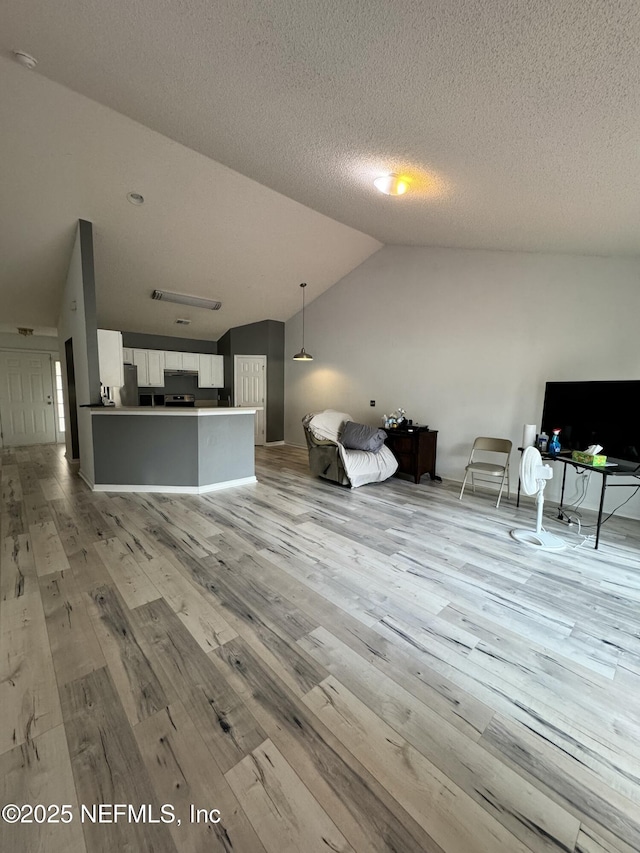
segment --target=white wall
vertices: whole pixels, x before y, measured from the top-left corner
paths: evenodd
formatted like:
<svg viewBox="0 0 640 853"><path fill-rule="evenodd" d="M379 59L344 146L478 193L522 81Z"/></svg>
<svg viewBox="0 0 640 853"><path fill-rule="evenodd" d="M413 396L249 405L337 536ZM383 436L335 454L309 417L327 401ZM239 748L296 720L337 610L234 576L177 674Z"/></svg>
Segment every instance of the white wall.
<svg viewBox="0 0 640 853"><path fill-rule="evenodd" d="M305 413L329 407L348 411L356 420L379 425L382 415L402 405L411 419L438 429L438 472L444 477L460 481L474 436L484 434L512 438L515 447L521 444L523 423L540 423L546 380L640 379L640 353L637 324L640 313L640 260L557 255L386 246L307 307L305 345L315 358L312 364L290 360L301 344L300 313L286 325L285 441L304 445L300 422ZM607 506L617 506L630 492L618 488L608 497ZM601 479L593 474L588 504L594 506ZM635 499L624 507L624 515L640 515L640 500ZM549 497L559 496L559 476L549 489ZM517 450L512 464L517 477ZM313 300L312 283L307 294Z"/></svg>
<svg viewBox="0 0 640 853"><path fill-rule="evenodd" d="M67 459L72 457L70 418L66 366L65 343L69 338L73 338L74 365L78 414L78 431L81 475L92 484L94 479L94 458L90 410L79 406L97 402L96 393L99 400L99 381L96 388L91 380L92 372L90 361L96 358L97 348L97 336L95 316L95 297L92 267L93 263L92 250L90 245L84 247L81 233L82 223L79 222L61 302L58 323L58 334L65 396L66 442ZM87 266L91 266L91 275L87 277ZM85 256L83 265L83 247Z"/></svg>

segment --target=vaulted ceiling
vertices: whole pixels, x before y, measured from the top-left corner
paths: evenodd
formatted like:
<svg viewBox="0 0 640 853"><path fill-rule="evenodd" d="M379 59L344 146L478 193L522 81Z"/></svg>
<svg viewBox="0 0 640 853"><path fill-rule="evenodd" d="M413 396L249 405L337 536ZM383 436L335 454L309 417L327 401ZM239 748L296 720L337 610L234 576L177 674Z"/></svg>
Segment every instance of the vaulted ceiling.
<svg viewBox="0 0 640 853"><path fill-rule="evenodd" d="M182 313L148 299L154 287L220 298L224 304L218 315L195 310L187 335L216 338L230 326L267 317L285 320L299 309L299 281L308 280L307 296L313 299L385 243L519 250L636 255L640 252L640 157L640 9L632 0L537 0L528 4L515 0L263 0L190 0L184 3L114 0L5 0L0 11L0 60L1 291L4 318L23 324L54 324L56 301L70 250L74 220L81 216L94 222L98 268L98 316L103 325L169 334L186 334L172 323ZM408 176L411 188L401 199L381 196L372 188L373 177L392 171ZM38 58L36 71L23 70L10 59L15 48ZM144 194L146 203L137 209L125 201L128 190Z"/></svg>

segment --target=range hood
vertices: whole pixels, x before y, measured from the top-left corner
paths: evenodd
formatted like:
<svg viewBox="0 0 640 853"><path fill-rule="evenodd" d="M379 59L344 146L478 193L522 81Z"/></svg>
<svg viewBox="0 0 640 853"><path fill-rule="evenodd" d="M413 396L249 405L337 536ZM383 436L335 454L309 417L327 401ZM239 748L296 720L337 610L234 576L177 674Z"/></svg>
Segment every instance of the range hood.
<svg viewBox="0 0 640 853"><path fill-rule="evenodd" d="M198 376L198 370L168 369L164 369L164 374L168 376Z"/></svg>

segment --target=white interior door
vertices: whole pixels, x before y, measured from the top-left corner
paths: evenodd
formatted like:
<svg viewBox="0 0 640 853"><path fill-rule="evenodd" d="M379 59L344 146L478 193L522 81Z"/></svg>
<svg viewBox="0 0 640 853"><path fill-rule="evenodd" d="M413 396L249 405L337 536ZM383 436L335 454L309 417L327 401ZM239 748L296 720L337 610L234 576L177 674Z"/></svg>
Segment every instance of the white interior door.
<svg viewBox="0 0 640 853"><path fill-rule="evenodd" d="M255 445L265 445L266 432L266 355L251 356L237 355L234 358L234 401L236 406L245 407L262 407L256 412L255 421Z"/></svg>
<svg viewBox="0 0 640 853"><path fill-rule="evenodd" d="M4 447L51 443L56 442L55 411L52 377L51 357L48 353L2 351L0 355L0 419Z"/></svg>

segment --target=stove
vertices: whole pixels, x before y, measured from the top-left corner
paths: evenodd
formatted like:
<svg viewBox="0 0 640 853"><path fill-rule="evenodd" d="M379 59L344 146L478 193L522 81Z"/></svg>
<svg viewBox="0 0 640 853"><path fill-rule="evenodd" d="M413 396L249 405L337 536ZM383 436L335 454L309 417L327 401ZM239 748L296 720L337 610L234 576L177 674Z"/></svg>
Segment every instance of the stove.
<svg viewBox="0 0 640 853"><path fill-rule="evenodd" d="M195 396L191 394L173 394L164 396L164 405L167 407L195 407Z"/></svg>

